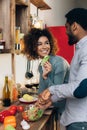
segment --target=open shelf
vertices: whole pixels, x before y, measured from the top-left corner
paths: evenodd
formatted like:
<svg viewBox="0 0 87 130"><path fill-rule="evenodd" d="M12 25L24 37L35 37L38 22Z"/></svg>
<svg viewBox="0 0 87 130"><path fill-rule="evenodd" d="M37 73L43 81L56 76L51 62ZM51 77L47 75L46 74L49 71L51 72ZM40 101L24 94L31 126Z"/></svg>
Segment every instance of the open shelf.
<svg viewBox="0 0 87 130"><path fill-rule="evenodd" d="M11 49L2 49L4 50L0 50L0 54L5 53L11 53Z"/></svg>
<svg viewBox="0 0 87 130"><path fill-rule="evenodd" d="M23 0L16 0L16 5L18 5L23 6L21 5L25 6L28 6L28 2Z"/></svg>
<svg viewBox="0 0 87 130"><path fill-rule="evenodd" d="M30 2L38 8L42 10L47 10L52 8L48 5L42 0L30 0Z"/></svg>

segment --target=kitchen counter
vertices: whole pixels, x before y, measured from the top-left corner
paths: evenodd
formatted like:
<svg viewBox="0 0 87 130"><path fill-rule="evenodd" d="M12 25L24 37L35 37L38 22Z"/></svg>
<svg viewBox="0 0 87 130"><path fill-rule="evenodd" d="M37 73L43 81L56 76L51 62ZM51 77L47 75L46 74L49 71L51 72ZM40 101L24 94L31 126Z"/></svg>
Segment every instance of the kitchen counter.
<svg viewBox="0 0 87 130"><path fill-rule="evenodd" d="M32 122L28 122L30 125L30 129L28 130L54 130L54 126L53 115L53 110L51 109L49 109L45 111L43 115L38 121ZM17 125L16 130L23 130L20 124L23 119L21 113L20 112L16 114ZM27 104L20 103L19 101L14 104L19 105L24 105L24 106ZM0 130L4 130L3 124L0 124Z"/></svg>

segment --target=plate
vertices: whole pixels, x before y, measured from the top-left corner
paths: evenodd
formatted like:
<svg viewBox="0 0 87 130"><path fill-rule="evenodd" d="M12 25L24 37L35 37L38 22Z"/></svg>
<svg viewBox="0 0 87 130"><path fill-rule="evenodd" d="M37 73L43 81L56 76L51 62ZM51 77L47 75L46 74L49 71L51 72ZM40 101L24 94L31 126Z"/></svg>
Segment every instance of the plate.
<svg viewBox="0 0 87 130"><path fill-rule="evenodd" d="M22 98L19 98L19 100L21 103L30 104L35 103L36 102L38 98L34 97L34 100L31 101L27 101Z"/></svg>

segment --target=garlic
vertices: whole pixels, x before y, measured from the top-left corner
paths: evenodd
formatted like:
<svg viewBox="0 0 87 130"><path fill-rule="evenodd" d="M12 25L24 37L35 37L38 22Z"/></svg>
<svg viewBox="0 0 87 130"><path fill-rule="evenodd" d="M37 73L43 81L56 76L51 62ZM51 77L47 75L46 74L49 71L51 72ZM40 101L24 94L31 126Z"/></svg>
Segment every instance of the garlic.
<svg viewBox="0 0 87 130"><path fill-rule="evenodd" d="M22 120L21 123L22 128L25 130L29 129L30 127L30 125L24 120Z"/></svg>

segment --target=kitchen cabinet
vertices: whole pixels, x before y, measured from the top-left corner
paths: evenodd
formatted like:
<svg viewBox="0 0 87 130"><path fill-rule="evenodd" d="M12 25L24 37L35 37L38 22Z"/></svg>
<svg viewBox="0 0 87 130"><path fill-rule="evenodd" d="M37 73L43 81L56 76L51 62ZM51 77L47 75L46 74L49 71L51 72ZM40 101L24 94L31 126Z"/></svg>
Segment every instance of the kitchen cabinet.
<svg viewBox="0 0 87 130"><path fill-rule="evenodd" d="M30 2L29 0L26 2L23 1L25 0L0 0L0 28L2 29L3 37L4 41L5 39L5 49L1 50L0 53L1 55L1 53L8 54L6 53L11 53L11 71L14 77L14 81L15 79L15 52L14 48L15 40L15 28L16 26L20 26L21 30L19 30L23 33L27 33L29 28L29 20L30 6ZM0 63L2 60L3 59L0 59Z"/></svg>
<svg viewBox="0 0 87 130"><path fill-rule="evenodd" d="M42 10L51 9L43 0L0 0L0 29L2 29L3 37L3 38L5 41L5 49L3 49L0 53L11 53L12 55L12 72L15 78L15 46L14 48L15 44L15 27L20 27L20 32L26 34L31 27L30 20L30 2L36 6L38 8Z"/></svg>
<svg viewBox="0 0 87 130"><path fill-rule="evenodd" d="M43 1L45 0L30 0L30 2L38 8L42 10L47 10L52 8L47 4L45 4L47 3Z"/></svg>
<svg viewBox="0 0 87 130"><path fill-rule="evenodd" d="M11 49L11 44L13 41L13 34L11 34L12 30L13 30L12 21L14 21L13 15L12 18L11 15L13 14L13 10L12 9L14 8L12 4L13 1L14 3L14 0L10 1L11 0L0 0L0 28L2 29L3 37L4 41L5 39L5 47L8 51L6 51L6 52L10 51L8 50Z"/></svg>
<svg viewBox="0 0 87 130"><path fill-rule="evenodd" d="M8 53L6 52L12 52L14 51L15 35L15 29L16 25L18 27L20 27L20 32L25 34L26 33L27 33L30 28L30 2L38 8L42 10L44 10L51 9L49 5L48 5L42 0L0 0L0 28L2 29L3 37L4 41L5 39L5 50L1 51L4 53L4 52Z"/></svg>
<svg viewBox="0 0 87 130"><path fill-rule="evenodd" d="M30 24L29 26L29 22L30 8L30 0L24 1L26 0L0 0L0 28L2 29L3 37L4 41L5 39L5 49L1 50L0 53L11 53L12 55L12 72L14 76L14 80L15 78L15 54L14 56L15 52L14 46L15 44L15 27L18 26L19 26L21 30L20 29L21 33L25 33L24 34L28 32Z"/></svg>
<svg viewBox="0 0 87 130"><path fill-rule="evenodd" d="M1 52L5 53L9 52L13 52L14 48L15 38L15 28L16 26L20 26L21 32L22 33L27 33L29 29L29 23L30 7L30 1L28 0L27 1L23 0L0 0L0 28L2 29L3 37L4 41L5 39L5 49Z"/></svg>

